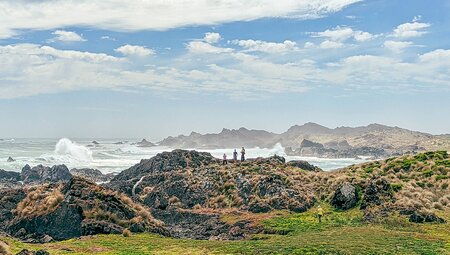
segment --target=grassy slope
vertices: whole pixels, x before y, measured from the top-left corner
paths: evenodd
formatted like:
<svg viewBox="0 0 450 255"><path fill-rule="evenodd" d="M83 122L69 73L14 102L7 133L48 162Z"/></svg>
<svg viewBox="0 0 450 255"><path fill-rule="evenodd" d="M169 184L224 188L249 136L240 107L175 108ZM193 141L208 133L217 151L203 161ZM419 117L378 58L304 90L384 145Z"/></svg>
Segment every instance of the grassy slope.
<svg viewBox="0 0 450 255"><path fill-rule="evenodd" d="M344 212L338 212L324 205L326 213L324 222L318 223L313 209L305 213L274 212L270 215L261 215L261 223L271 232L280 234L262 234L253 236L251 240L237 241L212 241L182 240L162 237L152 234L136 234L126 238L119 235L102 235L91 237L87 237L42 245L26 244L7 238L2 238L10 244L13 252L19 252L22 248L35 249L46 249L52 254L195 254L450 254L450 224L410 224L405 217L393 217L376 224L367 224L362 221L362 213L357 209ZM231 216L223 220L236 220Z"/></svg>

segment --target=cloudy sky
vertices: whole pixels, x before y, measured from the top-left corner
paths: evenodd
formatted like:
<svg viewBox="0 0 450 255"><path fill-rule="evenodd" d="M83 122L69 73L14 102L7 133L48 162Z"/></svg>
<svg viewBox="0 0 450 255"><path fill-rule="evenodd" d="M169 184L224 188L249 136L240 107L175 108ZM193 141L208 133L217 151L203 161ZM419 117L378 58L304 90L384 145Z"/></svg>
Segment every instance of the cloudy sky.
<svg viewBox="0 0 450 255"><path fill-rule="evenodd" d="M218 132L223 128L245 127L280 132L292 125L312 121L331 127L364 125L378 123L433 133L450 133L450 2L445 0L424 1L360 0L192 0L188 1L146 0L125 1L117 0L2 0L0 6L0 137L144 137L154 140L195 130L199 132Z"/></svg>

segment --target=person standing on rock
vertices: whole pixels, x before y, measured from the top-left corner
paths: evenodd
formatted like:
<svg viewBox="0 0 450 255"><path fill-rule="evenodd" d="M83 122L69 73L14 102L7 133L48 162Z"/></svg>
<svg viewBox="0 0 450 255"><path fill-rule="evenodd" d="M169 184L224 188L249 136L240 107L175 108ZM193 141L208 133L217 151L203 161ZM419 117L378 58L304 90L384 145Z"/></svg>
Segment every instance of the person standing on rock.
<svg viewBox="0 0 450 255"><path fill-rule="evenodd" d="M233 156L233 161L236 162L237 162L238 153L237 153L236 149L234 149Z"/></svg>
<svg viewBox="0 0 450 255"><path fill-rule="evenodd" d="M318 220L320 223L323 215L323 210L319 204L317 211Z"/></svg>
<svg viewBox="0 0 450 255"><path fill-rule="evenodd" d="M241 152L241 162L245 161L245 149L246 148L242 147Z"/></svg>
<svg viewBox="0 0 450 255"><path fill-rule="evenodd" d="M223 165L224 165L228 164L227 157L227 156L224 152L223 157Z"/></svg>

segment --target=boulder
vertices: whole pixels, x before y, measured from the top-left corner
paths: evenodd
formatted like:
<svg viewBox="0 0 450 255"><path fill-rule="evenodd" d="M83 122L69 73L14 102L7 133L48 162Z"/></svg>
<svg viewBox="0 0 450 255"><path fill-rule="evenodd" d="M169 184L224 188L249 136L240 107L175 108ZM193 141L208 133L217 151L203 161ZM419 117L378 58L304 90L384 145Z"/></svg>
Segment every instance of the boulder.
<svg viewBox="0 0 450 255"><path fill-rule="evenodd" d="M343 183L343 184L339 185L334 194L332 198L331 203L334 207L338 209L345 210L355 207L358 201L356 190L354 186L347 182Z"/></svg>
<svg viewBox="0 0 450 255"><path fill-rule="evenodd" d="M12 157L8 157L7 162L15 162L15 161Z"/></svg>
<svg viewBox="0 0 450 255"><path fill-rule="evenodd" d="M381 205L385 203L394 201L393 193L391 190L390 184L387 180L383 179L373 179L365 189L362 202L360 208L363 209L373 206Z"/></svg>
<svg viewBox="0 0 450 255"><path fill-rule="evenodd" d="M20 181L20 173L17 172L7 171L0 169L0 181L6 181L15 182Z"/></svg>
<svg viewBox="0 0 450 255"><path fill-rule="evenodd" d="M69 181L72 176L68 168L64 165L55 165L51 167L48 167L41 165L36 166L32 168L28 165L25 165L22 169L21 174L21 178L24 183L37 183L52 182Z"/></svg>

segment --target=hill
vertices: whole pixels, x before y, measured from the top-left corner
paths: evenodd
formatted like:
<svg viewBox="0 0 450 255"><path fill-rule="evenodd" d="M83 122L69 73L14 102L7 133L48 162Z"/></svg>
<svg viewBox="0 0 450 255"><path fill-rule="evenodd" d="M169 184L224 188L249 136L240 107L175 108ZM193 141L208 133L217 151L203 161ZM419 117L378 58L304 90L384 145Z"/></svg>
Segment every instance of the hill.
<svg viewBox="0 0 450 255"><path fill-rule="evenodd" d="M236 130L223 129L220 133L203 135L193 132L188 136L181 135L176 137L167 137L158 144L172 148L191 148L204 149L249 147L272 148L278 143L285 147L287 155L308 156L336 158L351 158L359 156L371 156L377 158L384 158L392 156L415 153L428 150L450 150L450 135L435 135L377 124L359 127L338 127L333 129L325 127L315 123L305 123L307 124L293 126L281 134L277 134L261 130L250 130L243 128ZM305 141L316 144L316 146L305 146Z"/></svg>

